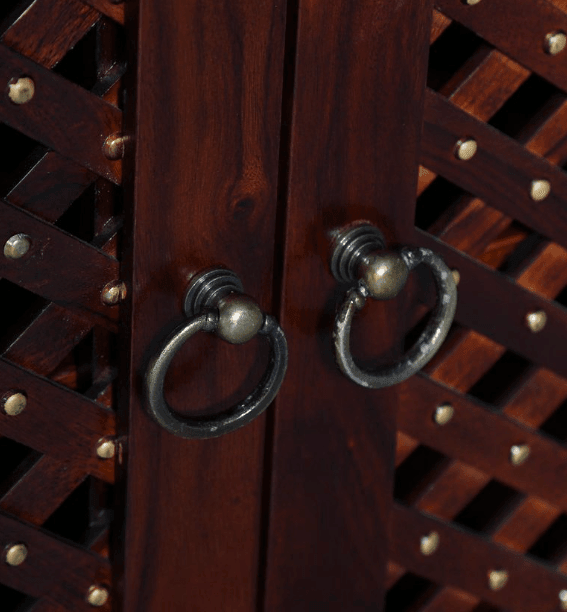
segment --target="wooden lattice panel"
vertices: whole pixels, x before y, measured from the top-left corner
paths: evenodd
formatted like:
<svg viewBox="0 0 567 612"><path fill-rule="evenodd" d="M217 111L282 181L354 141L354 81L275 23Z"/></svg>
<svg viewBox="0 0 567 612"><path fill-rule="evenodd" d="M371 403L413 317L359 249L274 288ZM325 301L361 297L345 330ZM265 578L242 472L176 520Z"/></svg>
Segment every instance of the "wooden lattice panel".
<svg viewBox="0 0 567 612"><path fill-rule="evenodd" d="M459 272L459 305L455 324L444 347L422 374L406 382L400 400L395 503L389 569L387 611L451 612L552 611L567 608L567 549L567 449L567 301L567 179L563 167L567 160L567 51L554 55L545 52L546 34L567 30L567 5L561 1L530 0L468 3L457 0L438 0L434 13L416 214L418 241L441 252L451 267ZM459 139L475 139L479 149L471 159L459 160L454 151ZM526 314L541 310L547 314L547 325L536 334L526 325ZM551 192L544 200L534 201L530 194L531 182L542 179L550 182ZM429 556L420 550L421 538L433 532L439 534L439 547ZM438 406L450 404L455 414L445 425L438 425L433 417ZM514 466L510 455L513 445L530 447L525 462ZM507 570L507 582L497 590L489 587L489 573ZM416 314L416 324L425 315L426 306Z"/></svg>
<svg viewBox="0 0 567 612"><path fill-rule="evenodd" d="M15 566L0 562L0 606L3 611L63 612L93 609L86 599L92 584L112 590L108 540L115 474L113 458L103 459L95 452L101 438L115 438L114 389L118 306L105 304L101 297L104 286L119 279L118 241L121 224L121 160L108 159L103 150L106 137L121 133L121 78L125 69L122 40L123 6L106 0L36 0L0 6L0 69L4 95L0 101L0 124L5 154L0 169L0 222L2 245L14 234L25 234L31 238L31 249L20 259L1 258L0 285L5 305L0 364L0 382L4 398L16 391L26 395L27 405L18 416L0 412L0 548L23 542L29 551L23 564ZM25 76L34 80L35 94L28 103L16 104L8 98L8 83ZM99 609L113 610L112 597Z"/></svg>

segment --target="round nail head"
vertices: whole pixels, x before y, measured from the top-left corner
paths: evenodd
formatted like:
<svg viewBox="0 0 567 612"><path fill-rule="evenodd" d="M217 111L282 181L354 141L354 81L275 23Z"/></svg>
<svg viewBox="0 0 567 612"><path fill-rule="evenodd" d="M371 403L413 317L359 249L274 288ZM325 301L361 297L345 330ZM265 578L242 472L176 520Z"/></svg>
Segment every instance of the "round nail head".
<svg viewBox="0 0 567 612"><path fill-rule="evenodd" d="M466 5L472 6L477 4L482 0L463 0Z"/></svg>
<svg viewBox="0 0 567 612"><path fill-rule="evenodd" d="M548 180L542 179L533 180L530 187L530 195L533 201L541 201L548 197L551 190L551 186Z"/></svg>
<svg viewBox="0 0 567 612"><path fill-rule="evenodd" d="M563 610L567 610L567 589L564 589L559 592L560 609Z"/></svg>
<svg viewBox="0 0 567 612"><path fill-rule="evenodd" d="M440 537L437 531L431 531L427 536L423 536L420 541L420 552L425 556L429 556L433 554L438 548L440 541Z"/></svg>
<svg viewBox="0 0 567 612"><path fill-rule="evenodd" d="M115 443L113 440L106 438L102 438L98 443L96 449L97 456L102 459L109 459L115 456L116 447Z"/></svg>
<svg viewBox="0 0 567 612"><path fill-rule="evenodd" d="M434 414L434 421L439 425L444 425L448 423L452 419L454 415L454 410L453 406L447 403L437 407Z"/></svg>
<svg viewBox="0 0 567 612"><path fill-rule="evenodd" d="M459 159L464 161L469 160L476 154L478 147L477 142L471 138L467 138L458 141L455 149L455 156Z"/></svg>
<svg viewBox="0 0 567 612"><path fill-rule="evenodd" d="M33 80L28 77L22 77L9 83L8 88L8 98L14 103L20 105L28 103L34 96L35 92L35 85Z"/></svg>
<svg viewBox="0 0 567 612"><path fill-rule="evenodd" d="M491 570L489 573L489 588L494 591L502 590L506 584L508 580L509 576L507 570Z"/></svg>
<svg viewBox="0 0 567 612"><path fill-rule="evenodd" d="M545 312L541 310L528 313L525 318L525 322L528 327L533 333L537 333L543 330L546 324L547 320L547 316Z"/></svg>
<svg viewBox="0 0 567 612"><path fill-rule="evenodd" d="M15 260L24 257L28 252L31 246L31 241L30 237L21 233L12 236L7 240L4 246L4 256L9 259Z"/></svg>
<svg viewBox="0 0 567 612"><path fill-rule="evenodd" d="M460 281L460 272L456 269L454 269L451 271L455 285L458 285Z"/></svg>
<svg viewBox="0 0 567 612"><path fill-rule="evenodd" d="M106 305L115 305L119 303L124 300L127 294L127 289L125 283L122 281L111 281L104 287L101 294L101 298L102 302Z"/></svg>
<svg viewBox="0 0 567 612"><path fill-rule="evenodd" d="M552 55L556 55L563 51L567 45L567 37L565 33L561 31L547 33L545 43L545 49L548 54Z"/></svg>
<svg viewBox="0 0 567 612"><path fill-rule="evenodd" d="M20 392L13 392L4 397L2 401L2 408L5 413L10 416L16 416L20 414L26 407L27 403L27 399L26 395Z"/></svg>
<svg viewBox="0 0 567 612"><path fill-rule="evenodd" d="M518 445L513 445L510 449L510 461L513 465L518 466L524 463L528 458L530 454L531 450L528 444L520 444Z"/></svg>
<svg viewBox="0 0 567 612"><path fill-rule="evenodd" d="M5 560L8 565L15 567L21 565L26 559L28 554L28 550L25 544L21 543L9 545L5 550Z"/></svg>
<svg viewBox="0 0 567 612"><path fill-rule="evenodd" d="M105 588L101 586L96 585L92 585L89 589L87 596L87 601L91 606L96 607L100 607L104 605L108 601L109 597L109 591Z"/></svg>

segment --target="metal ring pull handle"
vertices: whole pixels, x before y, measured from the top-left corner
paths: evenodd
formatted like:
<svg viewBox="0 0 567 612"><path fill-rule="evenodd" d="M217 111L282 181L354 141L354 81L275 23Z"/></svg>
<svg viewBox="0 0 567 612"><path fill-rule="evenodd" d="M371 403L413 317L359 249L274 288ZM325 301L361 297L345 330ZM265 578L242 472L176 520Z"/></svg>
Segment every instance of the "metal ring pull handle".
<svg viewBox="0 0 567 612"><path fill-rule="evenodd" d="M336 317L333 335L336 359L339 367L344 374L359 385L369 388L382 388L402 382L420 370L436 353L445 339L452 323L457 305L457 290L451 271L439 256L425 248L402 248L398 253L385 251L384 237L377 228L365 222L342 230L334 236L330 270L338 282L357 282L356 286L350 289ZM364 371L355 364L349 348L351 326L355 313L363 308L368 296L381 300L391 299L399 293L405 284L410 271L421 263L426 264L432 271L437 290L437 301L429 322L416 343L398 362L372 373Z"/></svg>
<svg viewBox="0 0 567 612"><path fill-rule="evenodd" d="M145 387L147 403L150 413L157 422L168 431L180 437L191 439L206 439L220 436L244 426L263 412L274 399L282 383L287 367L287 345L284 333L274 318L263 313L253 299L243 294L242 284L237 275L229 270L217 268L201 274L193 279L186 292L184 310L189 319L171 333L162 345L157 355L151 359L145 378ZM214 332L223 339L233 344L243 344L258 334L266 336L271 349L268 367L260 382L250 395L227 411L211 417L186 417L175 412L165 400L163 390L165 377L169 366L175 355L182 345L199 331Z"/></svg>

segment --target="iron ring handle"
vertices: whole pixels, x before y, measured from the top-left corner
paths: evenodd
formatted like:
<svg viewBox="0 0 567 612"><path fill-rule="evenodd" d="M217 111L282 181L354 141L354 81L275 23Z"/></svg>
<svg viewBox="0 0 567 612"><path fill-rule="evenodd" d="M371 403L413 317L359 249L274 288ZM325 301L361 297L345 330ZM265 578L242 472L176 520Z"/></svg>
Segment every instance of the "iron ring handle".
<svg viewBox="0 0 567 612"><path fill-rule="evenodd" d="M429 249L404 247L398 253L384 251L384 240L380 231L372 225L364 223L346 229L335 236L331 267L335 278L340 281L357 281L356 286L350 289L336 317L333 335L336 360L341 371L353 381L363 387L377 389L400 383L419 371L435 354L445 340L454 318L457 302L457 290L451 271L439 256ZM349 348L351 326L355 313L364 307L368 295L377 299L391 299L402 289L411 270L420 264L426 264L432 272L437 291L437 301L426 327L415 344L400 360L375 372L366 372L356 365Z"/></svg>
<svg viewBox="0 0 567 612"><path fill-rule="evenodd" d="M189 286L185 300L185 314L195 314L171 333L150 361L145 377L145 389L147 406L150 414L164 429L177 436L189 439L206 439L221 436L244 426L256 418L271 404L278 392L286 372L288 354L285 336L277 321L271 316L263 314L253 299L241 294L242 286L237 276L229 270L214 269L198 276ZM215 332L222 338L234 344L242 344L258 334L266 337L270 345L270 356L267 369L258 385L246 398L222 413L208 417L186 417L175 412L164 398L164 381L171 362L182 345L200 331Z"/></svg>

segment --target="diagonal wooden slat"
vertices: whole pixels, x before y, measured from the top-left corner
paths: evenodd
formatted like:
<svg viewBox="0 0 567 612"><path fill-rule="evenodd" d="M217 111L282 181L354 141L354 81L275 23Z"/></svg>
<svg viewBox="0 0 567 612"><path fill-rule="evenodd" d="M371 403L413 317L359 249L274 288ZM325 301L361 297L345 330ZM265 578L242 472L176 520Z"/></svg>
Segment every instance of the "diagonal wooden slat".
<svg viewBox="0 0 567 612"><path fill-rule="evenodd" d="M391 555L394 562L438 584L450 584L494 605L521 612L550 611L556 610L559 602L559 592L567 587L567 578L545 566L474 535L395 503L392 522ZM420 553L420 539L435 530L440 536L439 550L429 557ZM489 588L488 577L490 570L508 570L509 576L506 585L500 590L494 591ZM476 559L473 564L469 559Z"/></svg>
<svg viewBox="0 0 567 612"><path fill-rule="evenodd" d="M457 0L436 0L436 8L473 31L517 62L543 77L563 90L567 92L567 67L561 56L551 56L545 52L545 40L547 34L558 30L567 31L567 15L545 0L500 0L496 2L480 2L472 6Z"/></svg>
<svg viewBox="0 0 567 612"><path fill-rule="evenodd" d="M24 391L27 396L27 406L21 414L12 417L0 411L0 432L4 435L36 450L62 461L72 461L86 472L93 474L106 481L112 482L114 478L114 462L98 458L96 454L96 444L101 437L115 435L115 417L113 412L82 396L50 381L22 369L0 358L0 379L2 388L8 390L12 389Z"/></svg>
<svg viewBox="0 0 567 612"><path fill-rule="evenodd" d="M81 0L86 4L92 6L105 15L118 23L124 24L125 20L125 14L124 5L122 2L118 2L111 0Z"/></svg>
<svg viewBox="0 0 567 612"><path fill-rule="evenodd" d="M49 68L54 67L63 57L88 31L97 21L100 16L98 12L87 5L77 0L34 0L31 4L4 32L0 38L0 42L37 63Z"/></svg>
<svg viewBox="0 0 567 612"><path fill-rule="evenodd" d="M464 189L480 197L491 206L522 222L555 241L567 245L567 239L562 229L567 222L567 176L555 166L525 150L521 145L459 109L436 93L428 90L425 107L422 155L424 164ZM455 143L464 135L473 136L480 146L475 156L466 162L457 159L454 153ZM529 195L530 186L533 179L547 179L551 184L551 192L544 202L534 202ZM541 214L544 205L546 214Z"/></svg>
<svg viewBox="0 0 567 612"><path fill-rule="evenodd" d="M121 163L106 158L103 152L104 142L107 137L121 131L122 113L118 108L93 94L5 47L0 44L0 79L7 83L12 79L25 75L31 78L35 85L35 95L28 103L20 105L12 103L8 96L3 96L0 100L0 119L12 127L117 184L121 182Z"/></svg>
<svg viewBox="0 0 567 612"><path fill-rule="evenodd" d="M0 238L2 245L13 235L23 233L31 237L31 248L25 256L14 261L4 257L0 262L0 276L5 278L43 297L114 329L117 316L116 308L106 306L101 300L101 292L106 283L118 279L118 262L107 254L40 219L22 210L7 203L0 203Z"/></svg>
<svg viewBox="0 0 567 612"><path fill-rule="evenodd" d="M4 548L11 543L22 542L26 544L29 552L25 562L15 568L5 563L0 564L0 583L34 597L48 597L68 610L90 612L93 607L85 600L88 589L93 584L110 584L110 566L108 562L97 555L61 541L36 528L0 513L0 546ZM112 603L108 601L100 610L110 612Z"/></svg>
<svg viewBox="0 0 567 612"><path fill-rule="evenodd" d="M34 525L42 525L49 517L86 477L84 466L73 461L63 461L44 454L0 500L0 509L5 512Z"/></svg>

